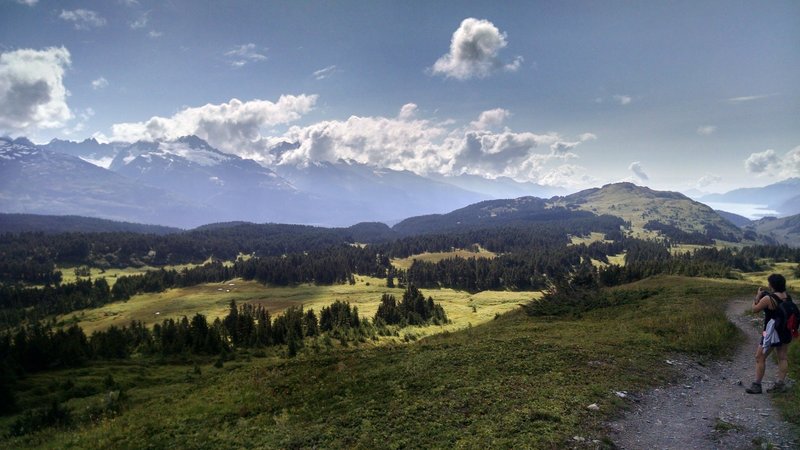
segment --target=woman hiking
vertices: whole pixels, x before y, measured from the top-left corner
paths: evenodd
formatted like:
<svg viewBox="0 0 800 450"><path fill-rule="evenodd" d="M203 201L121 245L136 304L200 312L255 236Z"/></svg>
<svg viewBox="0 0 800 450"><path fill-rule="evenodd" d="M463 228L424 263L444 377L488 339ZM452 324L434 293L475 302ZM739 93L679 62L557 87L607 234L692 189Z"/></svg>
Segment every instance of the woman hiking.
<svg viewBox="0 0 800 450"><path fill-rule="evenodd" d="M765 373L766 361L767 356L775 349L778 357L778 375L777 380L772 387L767 389L767 393L778 392L784 392L786 388L785 382L788 370L788 350L791 339L791 333L783 327L774 327L775 323L780 322L780 312L778 308L779 302L785 301L790 298L786 292L786 280L781 274L771 274L767 280L772 293L759 287L752 309L756 313L764 311L764 326L761 341L756 352L756 375L755 380L746 392L750 394L762 394L762 388L761 383ZM770 323L774 318L774 322Z"/></svg>

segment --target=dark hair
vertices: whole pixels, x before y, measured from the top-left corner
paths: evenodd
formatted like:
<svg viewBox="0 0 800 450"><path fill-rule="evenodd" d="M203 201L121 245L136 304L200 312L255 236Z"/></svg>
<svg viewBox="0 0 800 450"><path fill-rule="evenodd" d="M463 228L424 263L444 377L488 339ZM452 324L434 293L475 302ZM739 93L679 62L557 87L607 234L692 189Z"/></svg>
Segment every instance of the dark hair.
<svg viewBox="0 0 800 450"><path fill-rule="evenodd" d="M777 292L786 292L786 280L783 275L777 274L772 274L767 279L770 286Z"/></svg>

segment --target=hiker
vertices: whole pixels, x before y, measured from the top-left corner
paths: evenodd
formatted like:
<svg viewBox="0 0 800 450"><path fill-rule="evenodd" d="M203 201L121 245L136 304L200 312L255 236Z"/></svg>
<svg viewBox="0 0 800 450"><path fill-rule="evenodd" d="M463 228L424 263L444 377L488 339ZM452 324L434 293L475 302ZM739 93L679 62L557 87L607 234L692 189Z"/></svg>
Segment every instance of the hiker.
<svg viewBox="0 0 800 450"><path fill-rule="evenodd" d="M770 319L776 319L775 323L779 321L778 302L784 301L789 297L786 291L786 280L781 274L773 274L768 277L769 288L773 291L771 295L767 290L759 287L752 310L756 313L764 311L764 326L761 341L756 352L756 375L755 380L746 392L750 394L762 394L762 388L761 383L765 373L766 359L774 348L778 357L778 377L772 388L767 389L768 393L786 391L785 381L788 370L788 351L791 338L791 333L780 327L774 330L777 335L771 333L774 327L768 327Z"/></svg>

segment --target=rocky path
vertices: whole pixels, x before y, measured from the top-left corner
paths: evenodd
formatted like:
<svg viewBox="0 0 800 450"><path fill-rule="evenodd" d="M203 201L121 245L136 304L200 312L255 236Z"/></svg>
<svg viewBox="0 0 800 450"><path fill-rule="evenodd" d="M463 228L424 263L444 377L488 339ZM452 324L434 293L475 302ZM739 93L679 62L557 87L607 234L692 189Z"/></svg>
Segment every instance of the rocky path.
<svg viewBox="0 0 800 450"><path fill-rule="evenodd" d="M636 399L630 411L621 419L610 424L610 438L620 449L738 449L773 448L800 449L800 441L792 432L789 425L780 418L779 411L771 405L771 394L749 395L744 390L752 380L754 369L754 355L759 336L760 321L754 323L753 316L743 314L751 305L749 298L730 301L727 312L728 318L746 334L747 340L736 352L732 359L702 365L689 358L665 361L665 365L678 366L686 375L678 383L654 390ZM770 357L763 388L770 387L777 372L777 365Z"/></svg>

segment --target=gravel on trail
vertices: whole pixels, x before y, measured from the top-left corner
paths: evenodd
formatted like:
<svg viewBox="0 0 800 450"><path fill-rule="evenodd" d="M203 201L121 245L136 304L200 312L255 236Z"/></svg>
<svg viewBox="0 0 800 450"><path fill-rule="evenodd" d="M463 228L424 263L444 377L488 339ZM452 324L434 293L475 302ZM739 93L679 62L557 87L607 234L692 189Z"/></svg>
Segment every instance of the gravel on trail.
<svg viewBox="0 0 800 450"><path fill-rule="evenodd" d="M766 389L771 386L777 374L777 365L770 355L763 384L764 393L760 395L746 394L745 389L753 380L755 367L754 356L759 340L763 316L746 314L753 302L748 299L735 299L728 304L727 317L742 330L747 338L730 359L704 363L687 356L679 356L664 362L665 368L672 366L683 372L681 379L674 383L637 396L630 394L631 407L624 416L608 425L610 439L619 449L726 449L750 449L759 448L800 449L800 441L789 424L782 419L778 410L772 406L771 396L781 394L767 394Z"/></svg>

